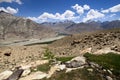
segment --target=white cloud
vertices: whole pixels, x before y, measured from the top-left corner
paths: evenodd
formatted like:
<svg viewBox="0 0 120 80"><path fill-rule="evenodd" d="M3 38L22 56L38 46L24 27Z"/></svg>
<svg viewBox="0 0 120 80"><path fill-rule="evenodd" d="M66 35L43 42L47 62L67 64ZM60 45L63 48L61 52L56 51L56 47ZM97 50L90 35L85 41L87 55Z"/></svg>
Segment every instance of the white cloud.
<svg viewBox="0 0 120 80"><path fill-rule="evenodd" d="M98 10L91 9L87 14L87 15L84 19L83 17L83 22L86 22L88 20L100 18L104 17L105 15L97 11Z"/></svg>
<svg viewBox="0 0 120 80"><path fill-rule="evenodd" d="M90 8L90 6L85 4L84 7L83 5L84 10L89 10Z"/></svg>
<svg viewBox="0 0 120 80"><path fill-rule="evenodd" d="M80 15L84 13L84 10L89 10L90 8L90 6L85 4L83 7L77 4L76 4L73 6L71 7L76 10L79 15L80 13Z"/></svg>
<svg viewBox="0 0 120 80"><path fill-rule="evenodd" d="M119 4L117 5L116 5L108 9L107 9L100 11L104 13L115 12L120 12L120 4Z"/></svg>
<svg viewBox="0 0 120 80"><path fill-rule="evenodd" d="M116 15L117 14L112 14L108 17L112 17Z"/></svg>
<svg viewBox="0 0 120 80"><path fill-rule="evenodd" d="M15 0L16 3L21 4L22 4L21 0Z"/></svg>
<svg viewBox="0 0 120 80"><path fill-rule="evenodd" d="M22 4L21 0L0 0L0 3L5 2L6 2L10 3L15 2L19 4Z"/></svg>
<svg viewBox="0 0 120 80"><path fill-rule="evenodd" d="M2 10L8 13L12 14L16 14L18 12L18 8L16 9L9 7L8 7L5 9L4 7L0 7L0 12Z"/></svg>
<svg viewBox="0 0 120 80"><path fill-rule="evenodd" d="M78 14L83 14L84 12L84 11L83 7L78 5L79 4L75 4L75 5L71 7L76 10Z"/></svg>
<svg viewBox="0 0 120 80"><path fill-rule="evenodd" d="M27 17L30 19L37 22L44 22L49 21L47 22L51 21L54 21L59 20L57 21L68 20L74 20L78 18L78 16L73 16L76 14L74 12L70 10L66 10L63 14L57 13L54 14L45 12L38 17Z"/></svg>

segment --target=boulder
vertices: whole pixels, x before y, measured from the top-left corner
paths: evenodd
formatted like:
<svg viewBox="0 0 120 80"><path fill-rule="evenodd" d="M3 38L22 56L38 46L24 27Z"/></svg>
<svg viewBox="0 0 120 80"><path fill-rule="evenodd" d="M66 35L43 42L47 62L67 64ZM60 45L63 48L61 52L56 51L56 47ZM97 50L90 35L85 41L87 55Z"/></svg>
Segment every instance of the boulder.
<svg viewBox="0 0 120 80"><path fill-rule="evenodd" d="M22 69L17 69L17 70L13 72L13 74L9 76L6 80L18 80L21 76L24 70Z"/></svg>
<svg viewBox="0 0 120 80"><path fill-rule="evenodd" d="M22 74L23 77L26 76L31 73L31 70L29 69L28 69L24 70L24 72Z"/></svg>
<svg viewBox="0 0 120 80"><path fill-rule="evenodd" d="M1 73L0 74L0 80L3 80L8 78L13 72L8 70L5 71Z"/></svg>
<svg viewBox="0 0 120 80"><path fill-rule="evenodd" d="M85 58L81 56L79 56L72 59L72 60L65 63L65 64L67 68L75 68L83 66L85 64L86 64Z"/></svg>

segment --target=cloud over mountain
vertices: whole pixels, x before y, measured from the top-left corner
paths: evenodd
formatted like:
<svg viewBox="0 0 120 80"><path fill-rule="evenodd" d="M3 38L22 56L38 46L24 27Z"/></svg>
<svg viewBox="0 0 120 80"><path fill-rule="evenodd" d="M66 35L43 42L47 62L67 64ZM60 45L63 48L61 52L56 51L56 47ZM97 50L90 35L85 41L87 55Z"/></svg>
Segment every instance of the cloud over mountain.
<svg viewBox="0 0 120 80"><path fill-rule="evenodd" d="M120 12L120 4L116 5L110 8L107 9L99 10L98 9L94 9L90 7L89 5L87 5L87 4L83 5L82 6L78 4L75 4L75 5L71 6L71 8L74 10L69 9L69 10L65 10L65 12L62 13L61 15L59 12L56 12L54 15L53 13L49 13L49 12L43 12L44 13L37 17L26 17L37 22L40 22L41 23L41 22L51 22L52 21L54 22L54 21L64 21L64 20L70 20L75 22L85 22L89 20L107 20L107 19L114 20L113 17L118 16L116 14L113 14L112 12L117 13L117 12ZM109 14L105 14L105 13L109 13ZM109 12L111 12L110 14ZM112 18L112 19L111 19Z"/></svg>
<svg viewBox="0 0 120 80"><path fill-rule="evenodd" d="M116 5L112 7L101 11L101 12L105 13L114 12L120 12L120 4L119 4L117 5Z"/></svg>
<svg viewBox="0 0 120 80"><path fill-rule="evenodd" d="M98 10L91 9L87 14L87 15L84 19L83 17L83 22L87 21L88 20L100 18L104 17L105 15L97 11Z"/></svg>
<svg viewBox="0 0 120 80"><path fill-rule="evenodd" d="M45 12L38 17L27 17L30 19L37 21L37 22L42 21L42 22L54 20L73 20L78 18L78 16L75 16L75 12L74 12L70 10L66 10L65 12L61 14L59 13L52 14L52 13Z"/></svg>
<svg viewBox="0 0 120 80"><path fill-rule="evenodd" d="M18 13L18 8L15 9L11 7L3 8L5 7L0 7L0 11L4 11L11 14L15 14Z"/></svg>

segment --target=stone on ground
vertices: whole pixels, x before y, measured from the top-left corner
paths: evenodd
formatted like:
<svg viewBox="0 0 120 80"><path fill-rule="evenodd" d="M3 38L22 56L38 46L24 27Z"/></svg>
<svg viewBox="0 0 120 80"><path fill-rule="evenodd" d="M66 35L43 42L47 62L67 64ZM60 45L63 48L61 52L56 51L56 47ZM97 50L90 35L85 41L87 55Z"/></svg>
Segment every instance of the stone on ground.
<svg viewBox="0 0 120 80"><path fill-rule="evenodd" d="M2 80L6 79L11 75L12 75L13 72L8 70L5 71L1 73L0 74L0 80Z"/></svg>

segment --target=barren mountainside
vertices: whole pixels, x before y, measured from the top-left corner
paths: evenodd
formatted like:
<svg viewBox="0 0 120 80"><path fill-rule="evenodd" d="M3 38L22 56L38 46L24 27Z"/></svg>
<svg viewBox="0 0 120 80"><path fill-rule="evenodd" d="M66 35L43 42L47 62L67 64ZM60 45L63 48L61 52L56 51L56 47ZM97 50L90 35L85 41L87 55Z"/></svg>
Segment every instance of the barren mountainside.
<svg viewBox="0 0 120 80"><path fill-rule="evenodd" d="M11 14L7 13L3 11L1 11L0 14L0 39L19 39L34 38L41 38L53 36L55 35L54 31L50 28L44 26L34 22L32 20L23 18L22 17L18 17L14 16Z"/></svg>

